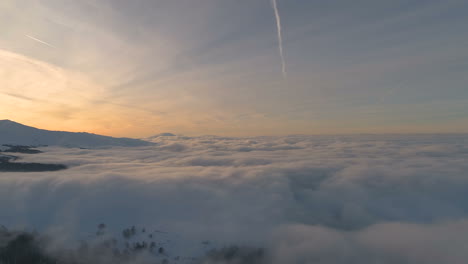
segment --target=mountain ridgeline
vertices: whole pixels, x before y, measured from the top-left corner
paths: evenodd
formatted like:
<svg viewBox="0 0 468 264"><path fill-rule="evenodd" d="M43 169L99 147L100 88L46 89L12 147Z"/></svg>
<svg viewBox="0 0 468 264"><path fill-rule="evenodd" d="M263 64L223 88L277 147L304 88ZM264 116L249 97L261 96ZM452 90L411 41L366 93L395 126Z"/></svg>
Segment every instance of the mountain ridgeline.
<svg viewBox="0 0 468 264"><path fill-rule="evenodd" d="M124 147L134 147L151 145L153 143L142 140L129 138L117 138L82 132L77 133L73 132L53 131L38 129L8 120L0 120L0 145L4 144L17 145L44 146L44 145L51 146L73 147L94 148L115 146Z"/></svg>

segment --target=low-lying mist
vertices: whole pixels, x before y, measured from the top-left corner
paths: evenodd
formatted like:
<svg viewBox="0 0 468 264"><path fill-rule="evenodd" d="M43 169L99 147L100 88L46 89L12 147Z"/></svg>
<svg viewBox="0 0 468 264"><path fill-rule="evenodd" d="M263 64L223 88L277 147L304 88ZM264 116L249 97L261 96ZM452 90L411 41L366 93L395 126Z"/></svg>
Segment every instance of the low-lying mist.
<svg viewBox="0 0 468 264"><path fill-rule="evenodd" d="M458 135L364 136L299 136L242 138L161 136L153 138L155 146L127 148L87 149L44 147L39 155L18 154L23 162L52 163L65 164L69 169L55 172L1 173L0 181L0 224L16 230L37 230L53 238L55 247L73 247L76 243L94 236L97 224L105 223L108 235L120 236L121 230L133 225L160 232L158 237L165 241L165 249L169 256L200 257L210 250L223 248L235 245L248 248L263 248L269 263L463 263L468 257L468 156L468 135ZM209 263L233 263L220 258Z"/></svg>

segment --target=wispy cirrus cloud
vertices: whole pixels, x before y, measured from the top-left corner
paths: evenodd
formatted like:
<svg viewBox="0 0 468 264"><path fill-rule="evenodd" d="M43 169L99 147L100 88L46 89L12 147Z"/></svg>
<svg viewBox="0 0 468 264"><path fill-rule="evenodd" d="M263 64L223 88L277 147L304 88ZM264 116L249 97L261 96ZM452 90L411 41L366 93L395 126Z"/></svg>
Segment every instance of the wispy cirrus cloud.
<svg viewBox="0 0 468 264"><path fill-rule="evenodd" d="M53 45L44 41L29 35L24 35L27 37L35 41L45 45L47 46L55 49L56 47Z"/></svg>
<svg viewBox="0 0 468 264"><path fill-rule="evenodd" d="M282 29L281 20L279 12L277 5L277 0L271 0L272 8L273 6L276 21L278 44L279 53L281 61L281 65L282 73L284 78L287 78L286 66L283 49L283 44Z"/></svg>

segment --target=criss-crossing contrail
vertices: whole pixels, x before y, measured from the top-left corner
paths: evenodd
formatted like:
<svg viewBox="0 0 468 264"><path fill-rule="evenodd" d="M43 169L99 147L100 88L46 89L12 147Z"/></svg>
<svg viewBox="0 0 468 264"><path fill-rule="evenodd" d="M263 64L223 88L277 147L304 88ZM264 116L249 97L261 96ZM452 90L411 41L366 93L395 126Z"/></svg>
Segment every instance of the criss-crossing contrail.
<svg viewBox="0 0 468 264"><path fill-rule="evenodd" d="M277 1L275 0L271 0L272 6L273 7L276 19L276 23L277 29L279 51L282 65L282 69L283 77L286 78L287 76L285 59L284 59L282 39L282 34L281 21L277 5Z"/></svg>
<svg viewBox="0 0 468 264"><path fill-rule="evenodd" d="M50 47L52 48L56 48L56 47L46 42L36 38L29 35L24 35L27 37L40 43Z"/></svg>

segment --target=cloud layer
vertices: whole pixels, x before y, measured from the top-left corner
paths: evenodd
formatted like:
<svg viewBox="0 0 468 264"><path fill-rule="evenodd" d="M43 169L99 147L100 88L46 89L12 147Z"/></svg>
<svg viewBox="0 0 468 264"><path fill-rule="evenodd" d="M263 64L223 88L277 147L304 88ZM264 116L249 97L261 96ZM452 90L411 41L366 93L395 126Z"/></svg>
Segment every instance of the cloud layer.
<svg viewBox="0 0 468 264"><path fill-rule="evenodd" d="M462 245L468 244L468 203L466 196L468 189L468 148L466 135L422 135L404 136L389 135L385 136L304 136L244 138L161 136L152 139L158 145L138 148L117 148L90 150L59 148L44 148L45 153L33 155L22 155L24 162L55 162L70 165L70 169L60 172L34 173L3 173L0 178L0 206L7 209L0 211L1 224L11 227L24 227L59 232L63 239L74 239L87 236L97 223L104 222L112 229L119 230L133 224L167 232L172 239L168 250L188 255L197 255L204 250L200 241L212 241L213 247L234 244L268 247L273 263L302 263L315 260L321 263L357 263L368 262L391 263L461 263L467 256Z"/></svg>

